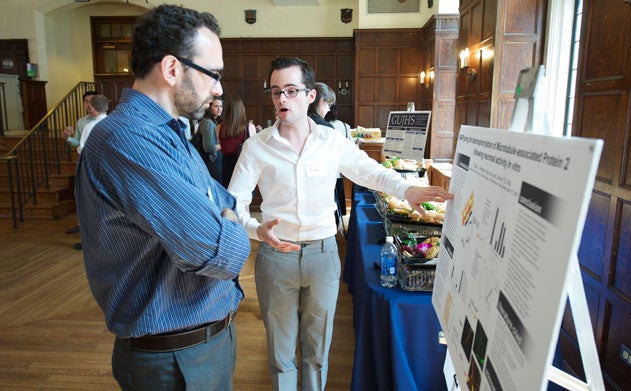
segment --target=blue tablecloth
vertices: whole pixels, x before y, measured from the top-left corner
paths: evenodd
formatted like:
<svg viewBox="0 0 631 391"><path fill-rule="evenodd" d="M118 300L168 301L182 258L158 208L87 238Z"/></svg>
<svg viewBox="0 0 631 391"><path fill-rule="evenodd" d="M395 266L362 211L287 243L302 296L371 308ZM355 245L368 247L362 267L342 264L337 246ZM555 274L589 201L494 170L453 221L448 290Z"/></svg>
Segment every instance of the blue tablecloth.
<svg viewBox="0 0 631 391"><path fill-rule="evenodd" d="M374 198L371 193L354 189L353 205L350 217L344 275L344 280L353 296L353 319L356 341L351 389L359 391L376 390L399 390L403 391L424 390L435 391L447 389L442 370L447 346L438 343L439 323L432 305L430 292L407 292L398 286L392 289L381 287L379 280L379 273L374 266L374 262L379 262L381 249L385 236L382 220L374 206Z"/></svg>

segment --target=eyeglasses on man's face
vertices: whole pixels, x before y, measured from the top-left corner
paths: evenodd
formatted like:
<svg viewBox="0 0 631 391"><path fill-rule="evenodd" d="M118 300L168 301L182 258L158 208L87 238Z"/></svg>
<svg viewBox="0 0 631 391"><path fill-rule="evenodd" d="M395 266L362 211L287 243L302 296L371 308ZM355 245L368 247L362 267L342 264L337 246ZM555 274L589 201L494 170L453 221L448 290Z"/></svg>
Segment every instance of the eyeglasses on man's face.
<svg viewBox="0 0 631 391"><path fill-rule="evenodd" d="M281 95L282 94L286 96L288 98L293 98L297 96L299 92L303 91L307 92L311 90L308 88L304 88L300 89L296 88L289 88L284 90L276 89L272 89L269 93L272 99L279 99Z"/></svg>
<svg viewBox="0 0 631 391"><path fill-rule="evenodd" d="M182 63L210 77L216 81L218 83L221 79L221 75L218 73L209 70L205 68L200 66L193 62L189 60L176 55L174 55L175 58Z"/></svg>

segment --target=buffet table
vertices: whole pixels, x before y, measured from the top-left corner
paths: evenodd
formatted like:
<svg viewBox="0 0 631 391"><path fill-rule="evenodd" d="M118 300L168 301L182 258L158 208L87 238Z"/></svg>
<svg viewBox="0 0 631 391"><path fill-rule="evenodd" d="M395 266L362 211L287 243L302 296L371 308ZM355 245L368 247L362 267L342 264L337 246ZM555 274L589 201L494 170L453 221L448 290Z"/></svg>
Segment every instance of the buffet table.
<svg viewBox="0 0 631 391"><path fill-rule="evenodd" d="M344 274L343 278L353 296L353 320L356 339L351 390L446 390L446 385L442 370L447 346L438 343L440 326L431 302L431 292L411 292L402 290L399 286L392 288L380 287L379 272L374 265L380 258L380 252L385 236L382 220L374 206L375 200L371 192L354 186L353 202L349 224Z"/></svg>

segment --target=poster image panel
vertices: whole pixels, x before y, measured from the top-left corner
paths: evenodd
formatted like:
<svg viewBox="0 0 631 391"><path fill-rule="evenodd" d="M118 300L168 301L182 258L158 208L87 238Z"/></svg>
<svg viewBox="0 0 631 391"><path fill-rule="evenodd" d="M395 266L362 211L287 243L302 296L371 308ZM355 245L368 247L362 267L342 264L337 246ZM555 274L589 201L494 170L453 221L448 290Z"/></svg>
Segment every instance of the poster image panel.
<svg viewBox="0 0 631 391"><path fill-rule="evenodd" d="M463 126L458 137L450 186L454 199L449 201L444 222L432 301L444 332L459 383L471 390L544 390L547 384L546 371L552 360L565 304L569 262L577 251L602 148L602 140L574 138L563 138L476 127Z"/></svg>

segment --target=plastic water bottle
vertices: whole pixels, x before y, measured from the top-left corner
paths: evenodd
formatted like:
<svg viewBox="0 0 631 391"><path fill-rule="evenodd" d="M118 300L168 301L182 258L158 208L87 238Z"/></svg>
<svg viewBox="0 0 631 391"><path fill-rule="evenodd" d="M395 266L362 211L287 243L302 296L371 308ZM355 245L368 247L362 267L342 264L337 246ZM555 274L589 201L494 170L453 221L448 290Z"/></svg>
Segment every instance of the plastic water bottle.
<svg viewBox="0 0 631 391"><path fill-rule="evenodd" d="M386 242L382 248L381 253L381 269L380 282L382 286L391 288L396 286L397 282L397 274L396 269L397 265L398 253L397 249L394 244L393 236L386 236Z"/></svg>

